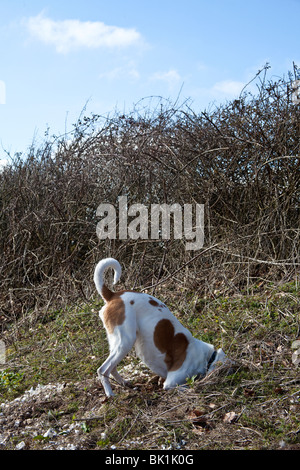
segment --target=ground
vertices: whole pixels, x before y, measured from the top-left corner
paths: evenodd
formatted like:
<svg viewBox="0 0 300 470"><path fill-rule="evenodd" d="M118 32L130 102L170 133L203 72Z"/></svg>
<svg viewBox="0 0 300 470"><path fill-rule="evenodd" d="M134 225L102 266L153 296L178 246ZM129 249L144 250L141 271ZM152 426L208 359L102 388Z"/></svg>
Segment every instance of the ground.
<svg viewBox="0 0 300 470"><path fill-rule="evenodd" d="M228 297L216 293L211 297L188 296L186 292L176 293L160 291L159 296L191 331L197 337L223 348L235 362L234 369L222 365L210 375L201 380L190 379L185 390L164 391L160 379L140 363L133 351L120 365L121 373L132 382L132 388L125 388L113 383L116 397L107 400L95 371L107 355L107 342L97 314L101 302L79 304L70 308L41 315L38 319L31 313L9 325L2 338L6 345L6 362L0 370L0 449L175 449L179 450L270 449L300 449L300 379L299 366L293 359L293 343L300 336L299 287L293 282Z"/></svg>

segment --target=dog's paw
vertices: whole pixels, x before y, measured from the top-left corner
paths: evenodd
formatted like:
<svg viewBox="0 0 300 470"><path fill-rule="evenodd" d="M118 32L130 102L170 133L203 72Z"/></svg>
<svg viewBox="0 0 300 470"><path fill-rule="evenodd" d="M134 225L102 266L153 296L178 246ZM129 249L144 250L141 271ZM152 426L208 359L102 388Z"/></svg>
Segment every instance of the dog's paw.
<svg viewBox="0 0 300 470"><path fill-rule="evenodd" d="M103 404L111 400L115 397L115 394L113 393L109 395L107 395L103 398L100 401L101 404Z"/></svg>
<svg viewBox="0 0 300 470"><path fill-rule="evenodd" d="M134 387L133 383L129 380L124 380L123 385L128 388L132 388Z"/></svg>

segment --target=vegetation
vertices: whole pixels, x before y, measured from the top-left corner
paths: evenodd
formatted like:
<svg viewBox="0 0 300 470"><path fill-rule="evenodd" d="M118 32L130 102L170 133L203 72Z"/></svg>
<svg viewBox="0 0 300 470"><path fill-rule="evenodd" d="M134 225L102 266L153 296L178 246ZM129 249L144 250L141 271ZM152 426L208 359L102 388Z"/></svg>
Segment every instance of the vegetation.
<svg viewBox="0 0 300 470"><path fill-rule="evenodd" d="M300 76L297 66L287 79L268 80L268 66L256 75L257 95L244 90L239 99L196 115L188 102L178 105L159 100L156 107L144 100L128 115L80 117L71 135L46 137L41 147L32 146L27 155L17 155L0 174L0 335L6 346L6 363L0 368L0 402L14 399L38 384L65 384L61 391L25 410L19 403L16 410L23 425L22 432L13 425L5 446L12 449L27 431L26 444L29 448L46 448L51 439L26 427L38 420L41 428L46 424L62 434L65 425L80 424L80 432L71 438L80 449L104 448L257 449L299 448L300 414L299 366L292 361L292 343L300 336L299 295L299 178L300 108L291 100L291 81ZM114 400L105 400L102 388L96 378L96 370L107 355L107 342L97 314L103 302L96 296L92 279L95 262L106 256L116 257L124 268L120 287L147 291L162 299L195 336L223 348L236 365L230 370L223 367L202 380L190 379L185 394L177 390L164 392L159 381L139 363L133 352L119 365L134 384L132 390L114 385L118 395ZM117 207L120 195L127 196L129 205L136 203L148 205L156 203L204 204L205 236L203 249L187 252L184 240L102 240L96 236L97 207L105 201Z"/></svg>
<svg viewBox="0 0 300 470"><path fill-rule="evenodd" d="M40 322L29 327L19 321L4 335L9 345L7 353L8 361L0 376L0 402L6 399L12 400L33 386L59 383L64 385L60 393L37 399L31 404L26 401L12 409L11 438L6 448L12 448L25 437L28 449L57 448L59 437L65 429L75 423L79 426L79 432L65 438L81 449L144 449L259 449L300 448L299 369L292 361L292 342L299 335L300 327L299 309L300 299L298 287L292 282L281 286L272 285L252 295L237 294L231 297L215 296L204 299L193 293L187 301L185 291L161 291L164 301L179 306L174 312L196 337L211 341L217 346L223 347L235 364L233 368L220 367L211 375L201 380L190 379L184 394L178 390L165 392L158 379L138 361L133 352L120 363L121 373L131 380L133 388L124 388L112 382L117 396L111 400L106 399L95 372L107 354L107 342L96 311L100 305L93 303L74 306L71 310L51 312ZM50 428L54 428L59 436L50 440L43 435ZM17 432L14 422L21 419L22 427ZM32 422L28 427L28 417Z"/></svg>

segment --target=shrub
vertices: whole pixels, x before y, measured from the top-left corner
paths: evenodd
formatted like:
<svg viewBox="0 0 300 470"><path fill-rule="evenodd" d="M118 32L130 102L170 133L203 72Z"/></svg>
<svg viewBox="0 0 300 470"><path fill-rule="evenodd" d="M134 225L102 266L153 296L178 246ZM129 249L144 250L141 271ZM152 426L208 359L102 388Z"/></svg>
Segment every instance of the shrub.
<svg viewBox="0 0 300 470"><path fill-rule="evenodd" d="M177 270L176 283L182 287L191 287L200 293L222 290L234 292L265 280L292 279L299 266L299 152L300 108L291 100L291 73L288 79L267 80L267 66L256 76L257 94L252 94L245 89L238 99L196 114L186 102L180 106L159 100L156 107L143 100L127 115L119 114L104 118L98 115L80 118L70 135L47 137L42 145L31 147L26 155L16 155L0 175L0 248L2 254L0 268L0 301L2 322L10 321L29 310L41 314L50 305L63 306L81 297L88 299L94 295L92 276L95 263L102 257L113 256L126 266L126 282L131 286L149 286L165 280L169 274ZM97 209L100 203L108 202L117 206L119 195L126 195L129 203L201 203L205 205L205 245L199 252L187 252L182 240L98 240L96 235ZM294 66L295 79L300 71Z"/></svg>

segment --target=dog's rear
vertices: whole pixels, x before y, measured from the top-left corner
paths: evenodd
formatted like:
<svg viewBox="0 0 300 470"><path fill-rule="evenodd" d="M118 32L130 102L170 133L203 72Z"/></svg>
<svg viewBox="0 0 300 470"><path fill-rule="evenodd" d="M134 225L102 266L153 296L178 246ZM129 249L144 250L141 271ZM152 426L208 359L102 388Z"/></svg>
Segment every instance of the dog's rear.
<svg viewBox="0 0 300 470"><path fill-rule="evenodd" d="M139 357L151 370L165 378L164 388L168 389L184 383L188 377L199 374L204 374L213 369L218 361L223 361L225 356L222 350L215 351L213 346L195 338L178 320L163 303L148 294L128 291L121 291L113 292L106 285L104 281L104 271L111 267L114 271L114 285L121 277L121 267L118 261L112 258L107 258L99 262L95 268L94 279L97 290L106 303L99 313L107 333L110 350L109 356L97 371L107 396L114 396L109 381L109 375L113 376L117 382L123 385L128 383L117 373L117 366L134 346Z"/></svg>
<svg viewBox="0 0 300 470"><path fill-rule="evenodd" d="M94 277L94 281L98 292L106 303L99 313L102 321L106 330L110 348L110 355L97 371L99 377L101 381L107 396L109 397L114 395L109 382L110 373L115 378L118 383L125 385L128 383L117 373L117 365L127 354L132 348L135 342L136 336L135 319L134 315L127 315L127 322L125 322L125 306L121 296L123 291L117 292L112 292L106 285L104 281L104 272L109 268L114 269L114 284L116 284L120 278L121 274L121 266L119 262L111 257L100 261L95 268Z"/></svg>

